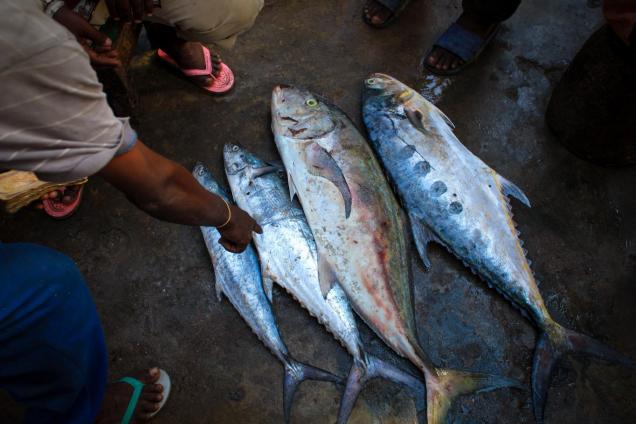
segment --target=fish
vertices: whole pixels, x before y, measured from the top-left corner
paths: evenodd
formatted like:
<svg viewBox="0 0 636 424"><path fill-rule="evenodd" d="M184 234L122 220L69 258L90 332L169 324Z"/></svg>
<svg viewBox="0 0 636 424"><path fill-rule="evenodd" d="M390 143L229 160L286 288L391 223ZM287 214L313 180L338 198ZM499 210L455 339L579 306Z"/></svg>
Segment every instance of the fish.
<svg viewBox="0 0 636 424"><path fill-rule="evenodd" d="M280 335L269 299L264 291L260 268L256 252L253 246L249 244L244 252L238 254L227 251L219 242L220 234L215 227L201 227L202 234L213 265L217 300L221 301L224 295L258 338L284 366L283 393L283 407L285 423L289 423L293 399L298 386L305 380L316 380L341 384L341 378L329 372L295 360L291 355ZM193 169L193 176L205 189L229 202L229 198L205 166L199 163Z"/></svg>
<svg viewBox="0 0 636 424"><path fill-rule="evenodd" d="M416 404L419 411L425 410L423 384L414 376L365 351L352 310L344 292L338 285L333 286L325 299L321 293L318 272L316 244L301 207L290 199L286 180L280 175L281 167L268 164L237 144L225 144L224 149L225 172L236 204L252 216L263 229L263 234L254 235L254 243L260 259L265 292L271 300L274 281L289 293L341 343L353 358L338 415L338 423L346 423L357 398L365 383L374 378L383 377L409 388L415 396Z"/></svg>
<svg viewBox="0 0 636 424"><path fill-rule="evenodd" d="M407 358L423 373L426 390L426 419L429 424L445 423L452 400L460 395L508 386L520 386L515 380L497 376L446 369L435 366L419 344L414 317L411 269L403 214L369 145L348 117L338 107L305 89L280 85L274 88L272 95L272 127L276 145L286 169L291 198L298 197L315 239L318 255L318 273L322 295L326 297L336 284L342 288L355 311L384 342L400 355Z"/></svg>
<svg viewBox="0 0 636 424"><path fill-rule="evenodd" d="M532 375L532 399L535 418L539 423L543 422L545 405L552 373L560 358L566 354L581 353L634 368L634 361L590 337L565 328L552 318L541 295L513 218L510 202L511 196L530 208L530 202L521 189L487 165L464 146L454 134L452 121L440 110L413 89L388 75L376 73L366 79L363 97L363 118L372 146L383 164L408 214L416 246L425 268L430 269L431 263L427 255L427 245L432 241L445 247L491 287L493 287L515 306L538 327L541 333L535 348Z"/></svg>

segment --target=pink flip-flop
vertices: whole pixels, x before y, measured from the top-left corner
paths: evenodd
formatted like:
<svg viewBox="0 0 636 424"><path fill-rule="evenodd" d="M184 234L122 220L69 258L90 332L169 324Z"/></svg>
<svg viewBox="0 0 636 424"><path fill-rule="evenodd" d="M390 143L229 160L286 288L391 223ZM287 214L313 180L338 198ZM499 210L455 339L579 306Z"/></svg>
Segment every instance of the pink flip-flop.
<svg viewBox="0 0 636 424"><path fill-rule="evenodd" d="M55 198L42 200L43 208L44 212L55 219L62 219L70 217L77 209L81 201L84 185L80 185L77 189L75 196L70 204L67 204L62 201L65 192L67 188L64 187L57 190L61 193Z"/></svg>
<svg viewBox="0 0 636 424"><path fill-rule="evenodd" d="M205 87L199 85L201 88L211 93L218 94L222 94L227 92L234 86L234 75L230 68L222 61L219 75L216 76L212 74L212 63L210 51L208 48L202 45L205 63L205 69L185 69L180 67L166 52L161 49L156 50L158 57L172 66L178 68L186 77L199 76L211 76L213 80L209 86Z"/></svg>

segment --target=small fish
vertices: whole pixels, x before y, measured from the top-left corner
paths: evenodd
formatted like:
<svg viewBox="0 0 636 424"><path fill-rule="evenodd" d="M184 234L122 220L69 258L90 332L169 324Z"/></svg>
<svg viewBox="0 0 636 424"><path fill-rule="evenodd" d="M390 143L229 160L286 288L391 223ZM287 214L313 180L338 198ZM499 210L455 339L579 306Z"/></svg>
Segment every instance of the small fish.
<svg viewBox="0 0 636 424"><path fill-rule="evenodd" d="M408 249L402 213L396 200L371 149L350 120L341 110L307 90L286 86L277 86L272 93L272 126L277 147L287 171L291 191L298 196L315 239L318 253L318 270L322 295L327 296L334 285L339 285L345 292L354 310L394 351L407 358L424 373L427 401L427 420L429 424L444 423L453 398L464 394L517 385L515 381L495 376L439 368L434 365L419 344L415 325ZM323 150L320 154L310 153L318 150Z"/></svg>
<svg viewBox="0 0 636 424"><path fill-rule="evenodd" d="M297 387L305 380L319 380L340 383L340 378L328 372L295 360L290 354L279 333L270 303L263 289L261 272L255 250L250 244L244 252L237 254L229 252L219 244L220 234L214 227L200 227L213 265L216 283L216 294L219 301L224 294L255 334L282 363L285 369L284 380L284 408L285 422L289 423L292 402ZM228 197L207 169L201 164L196 164L192 174L205 189L229 201Z"/></svg>
<svg viewBox="0 0 636 424"><path fill-rule="evenodd" d="M373 146L393 182L409 215L416 245L422 260L427 268L432 267L426 252L428 243L432 241L443 245L475 273L502 294L532 320L542 332L535 349L532 376L533 407L537 422L543 422L544 407L553 369L563 354L583 353L602 359L634 367L633 361L593 339L565 328L552 319L541 296L513 220L508 197L513 197L529 207L530 202L520 188L500 175L468 150L454 135L452 122L436 107L406 85L387 75L374 73L365 82L363 117Z"/></svg>
<svg viewBox="0 0 636 424"><path fill-rule="evenodd" d="M282 168L269 165L238 145L226 144L224 148L225 171L236 204L250 214L264 230L262 235L255 235L254 242L259 255L265 288L271 299L272 283L276 282L305 307L312 316L325 326L353 357L352 364L338 415L338 423L345 423L364 384L375 377L382 377L407 386L414 392L417 406L424 411L424 386L417 378L365 352L351 308L345 294L337 284L333 286L325 299L321 293L318 272L316 244L301 207L290 200L287 184L279 172Z"/></svg>

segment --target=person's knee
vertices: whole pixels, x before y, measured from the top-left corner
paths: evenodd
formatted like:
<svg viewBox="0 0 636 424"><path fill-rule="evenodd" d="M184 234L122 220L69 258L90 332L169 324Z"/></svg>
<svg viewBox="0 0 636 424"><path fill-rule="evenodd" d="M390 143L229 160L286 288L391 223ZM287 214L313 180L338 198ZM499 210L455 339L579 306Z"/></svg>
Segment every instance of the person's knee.
<svg viewBox="0 0 636 424"><path fill-rule="evenodd" d="M264 4L264 0L242 0L231 2L234 8L232 16L234 16L235 24L237 27L241 28L241 32L246 30L252 27L258 15L262 9Z"/></svg>
<svg viewBox="0 0 636 424"><path fill-rule="evenodd" d="M213 43L234 36L243 32L252 27L264 4L264 0L216 0L218 1L198 2L200 6L194 7L189 16L179 22L178 27L182 33L191 34L194 40Z"/></svg>
<svg viewBox="0 0 636 424"><path fill-rule="evenodd" d="M10 293L3 293L8 297L12 298L15 303L21 298L29 304L34 302L42 306L46 304L47 308L55 308L71 299L82 304L86 302L90 297L81 274L73 260L64 254L55 250L40 245L23 243L0 245L0 250L2 254L0 280L12 281Z"/></svg>

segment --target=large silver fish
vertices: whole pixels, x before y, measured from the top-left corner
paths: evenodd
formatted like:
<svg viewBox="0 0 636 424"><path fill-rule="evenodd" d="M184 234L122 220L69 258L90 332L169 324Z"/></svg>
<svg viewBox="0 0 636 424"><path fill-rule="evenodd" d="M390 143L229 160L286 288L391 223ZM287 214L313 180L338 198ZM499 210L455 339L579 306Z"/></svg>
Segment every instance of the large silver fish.
<svg viewBox="0 0 636 424"><path fill-rule="evenodd" d="M372 144L391 178L409 214L413 233L420 256L427 268L431 266L426 254L427 243L434 241L444 246L533 320L542 332L535 349L532 377L533 405L537 421L542 422L545 401L552 371L559 358L566 353L583 353L634 367L632 361L589 337L564 328L553 320L543 301L513 221L507 196L513 196L529 207L529 200L518 187L500 175L465 148L453 133L453 125L441 111L412 89L391 77L383 74L374 74L365 81L365 98L363 106L363 116Z"/></svg>
<svg viewBox="0 0 636 424"><path fill-rule="evenodd" d="M317 244L320 283L323 295L327 296L334 285L340 285L357 313L397 353L407 358L424 373L427 397L427 419L430 424L444 422L453 398L462 394L513 385L514 381L494 376L437 368L419 345L415 324L411 288L411 277L403 219L400 209L369 146L352 123L341 110L308 91L286 86L278 86L273 90L272 105L272 125L277 147L287 170L292 197L297 193Z"/></svg>
<svg viewBox="0 0 636 424"><path fill-rule="evenodd" d="M315 367L302 363L292 358L279 333L271 307L270 303L264 291L261 276L261 272L255 250L250 244L243 253L237 254L229 252L222 247L218 241L220 237L219 231L212 227L200 227L214 268L216 292L219 302L224 294L255 334L265 345L284 365L284 404L285 422L289 423L289 414L296 389L305 379L318 380L340 383L341 379L333 374ZM229 201L228 197L209 172L203 165L197 164L193 171L193 175L201 185L209 191Z"/></svg>
<svg viewBox="0 0 636 424"><path fill-rule="evenodd" d="M255 235L254 242L259 255L265 288L271 301L272 283L276 282L298 301L341 342L354 359L338 415L338 423L345 423L365 382L376 377L383 377L408 386L415 392L417 401L422 401L418 408L423 409L423 385L417 378L365 352L351 308L345 294L339 286L335 285L324 299L319 285L316 244L301 207L290 200L287 184L278 172L280 168L269 165L238 145L226 144L224 148L225 171L236 204L250 214L264 230L262 235Z"/></svg>

